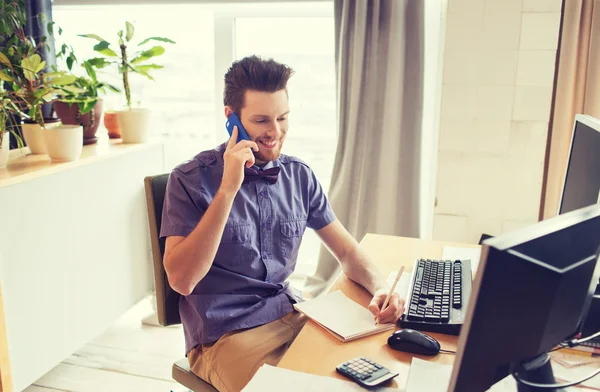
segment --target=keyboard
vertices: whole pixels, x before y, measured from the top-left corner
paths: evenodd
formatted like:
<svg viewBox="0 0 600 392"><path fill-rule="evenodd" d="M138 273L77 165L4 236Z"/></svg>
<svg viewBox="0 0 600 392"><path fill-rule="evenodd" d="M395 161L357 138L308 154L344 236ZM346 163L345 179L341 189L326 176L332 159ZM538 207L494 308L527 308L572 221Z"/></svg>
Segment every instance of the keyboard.
<svg viewBox="0 0 600 392"><path fill-rule="evenodd" d="M406 311L400 320L400 325L404 328L455 335L459 335L466 313L467 306L471 291L472 278L470 260L440 260L420 259L415 261L413 279L409 288L409 293L406 303Z"/></svg>

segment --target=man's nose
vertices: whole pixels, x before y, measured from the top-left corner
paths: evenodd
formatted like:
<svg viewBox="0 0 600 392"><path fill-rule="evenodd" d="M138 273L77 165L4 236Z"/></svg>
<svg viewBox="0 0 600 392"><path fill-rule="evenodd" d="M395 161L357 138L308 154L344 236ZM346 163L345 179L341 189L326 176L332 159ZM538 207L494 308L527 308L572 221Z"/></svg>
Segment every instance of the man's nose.
<svg viewBox="0 0 600 392"><path fill-rule="evenodd" d="M275 121L270 124L267 134L268 136L274 139L278 139L280 136L282 132L280 123L276 121Z"/></svg>

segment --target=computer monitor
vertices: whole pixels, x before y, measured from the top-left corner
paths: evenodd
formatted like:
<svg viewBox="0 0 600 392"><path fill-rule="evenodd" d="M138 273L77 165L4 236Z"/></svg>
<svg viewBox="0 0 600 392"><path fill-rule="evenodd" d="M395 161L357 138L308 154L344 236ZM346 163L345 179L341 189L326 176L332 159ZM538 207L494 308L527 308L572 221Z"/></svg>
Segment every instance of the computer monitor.
<svg viewBox="0 0 600 392"><path fill-rule="evenodd" d="M600 121L592 116L578 114L575 118L573 133L571 141L570 150L559 209L559 214L579 209L593 204L600 203Z"/></svg>
<svg viewBox="0 0 600 392"><path fill-rule="evenodd" d="M519 230L486 240L482 244L482 254L460 336L449 392L483 392L508 375L513 367L546 353L564 340L575 336L579 331L600 274L599 252L600 242L600 205L594 205L551 218Z"/></svg>

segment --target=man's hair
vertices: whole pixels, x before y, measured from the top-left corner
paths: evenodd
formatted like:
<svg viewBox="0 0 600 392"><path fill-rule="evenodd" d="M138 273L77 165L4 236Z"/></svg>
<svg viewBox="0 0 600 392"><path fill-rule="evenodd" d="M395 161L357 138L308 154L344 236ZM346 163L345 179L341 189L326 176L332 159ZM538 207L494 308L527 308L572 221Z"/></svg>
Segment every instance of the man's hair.
<svg viewBox="0 0 600 392"><path fill-rule="evenodd" d="M287 82L294 72L291 68L284 64L279 63L270 58L266 60L253 55L234 62L225 74L224 105L231 107L234 112L239 114L244 105L244 95L247 90L271 93L285 89L287 94Z"/></svg>

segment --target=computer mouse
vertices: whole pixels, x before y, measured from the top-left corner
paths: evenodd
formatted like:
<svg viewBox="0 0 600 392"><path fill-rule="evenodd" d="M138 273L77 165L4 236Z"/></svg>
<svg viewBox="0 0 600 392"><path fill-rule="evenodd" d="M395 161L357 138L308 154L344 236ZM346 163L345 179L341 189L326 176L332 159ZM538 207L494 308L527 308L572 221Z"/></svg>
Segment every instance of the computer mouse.
<svg viewBox="0 0 600 392"><path fill-rule="evenodd" d="M417 354L434 356L438 354L441 348L439 342L432 337L428 335L418 331L410 329L402 329L394 332L388 339L388 345L395 350Z"/></svg>

